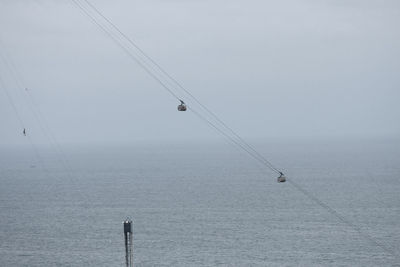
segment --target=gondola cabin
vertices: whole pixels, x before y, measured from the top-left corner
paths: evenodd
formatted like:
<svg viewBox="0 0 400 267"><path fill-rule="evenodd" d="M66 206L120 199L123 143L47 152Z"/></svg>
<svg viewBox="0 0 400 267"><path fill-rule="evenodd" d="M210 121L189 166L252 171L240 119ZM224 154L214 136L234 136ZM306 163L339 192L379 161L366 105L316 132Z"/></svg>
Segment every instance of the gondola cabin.
<svg viewBox="0 0 400 267"><path fill-rule="evenodd" d="M286 178L282 172L278 178L277 177L277 182L280 183L287 181L286 180Z"/></svg>
<svg viewBox="0 0 400 267"><path fill-rule="evenodd" d="M178 106L178 111L186 111L187 109L186 105L181 105L183 104L179 105Z"/></svg>
<svg viewBox="0 0 400 267"><path fill-rule="evenodd" d="M186 104L181 100L180 99L181 104L177 106L178 111L186 111L187 109Z"/></svg>

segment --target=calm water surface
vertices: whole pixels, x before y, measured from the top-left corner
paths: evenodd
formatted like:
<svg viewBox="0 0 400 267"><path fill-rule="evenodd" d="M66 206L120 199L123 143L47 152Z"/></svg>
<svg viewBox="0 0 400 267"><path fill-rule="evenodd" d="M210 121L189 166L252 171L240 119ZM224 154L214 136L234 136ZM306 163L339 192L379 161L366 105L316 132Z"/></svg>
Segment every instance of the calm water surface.
<svg viewBox="0 0 400 267"><path fill-rule="evenodd" d="M250 158L225 145L165 145L64 147L68 159L67 168L51 150L40 149L41 161L22 148L0 148L0 266L124 266L124 249L122 221L129 216L134 222L134 261L137 266L400 266L400 261L319 206L288 183L277 184L275 174L265 171ZM260 151L279 166L283 166L288 176L325 203L330 206L372 238L396 254L400 256L400 141L366 141L294 142L257 145Z"/></svg>

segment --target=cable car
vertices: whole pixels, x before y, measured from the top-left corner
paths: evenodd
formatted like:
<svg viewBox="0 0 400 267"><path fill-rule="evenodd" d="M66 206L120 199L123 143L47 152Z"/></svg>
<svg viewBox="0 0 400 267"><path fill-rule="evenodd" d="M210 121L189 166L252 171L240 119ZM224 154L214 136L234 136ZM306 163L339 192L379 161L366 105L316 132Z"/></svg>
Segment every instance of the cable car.
<svg viewBox="0 0 400 267"><path fill-rule="evenodd" d="M277 178L277 182L280 183L287 181L286 180L286 178L282 172L280 172L280 176Z"/></svg>
<svg viewBox="0 0 400 267"><path fill-rule="evenodd" d="M181 100L180 99L181 104L177 106L178 111L186 111L187 109L186 104Z"/></svg>

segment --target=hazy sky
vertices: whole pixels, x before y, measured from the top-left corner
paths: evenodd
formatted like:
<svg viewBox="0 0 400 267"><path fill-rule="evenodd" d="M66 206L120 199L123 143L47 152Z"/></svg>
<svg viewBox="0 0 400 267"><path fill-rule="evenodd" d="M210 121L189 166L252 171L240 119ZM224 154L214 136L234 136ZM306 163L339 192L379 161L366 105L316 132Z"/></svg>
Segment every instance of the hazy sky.
<svg viewBox="0 0 400 267"><path fill-rule="evenodd" d="M121 0L109 1L92 0L93 4L202 102L245 138L258 139L290 138L294 137L393 136L400 135L400 0L355 0L211 1L156 0L136 1ZM33 99L59 142L124 142L151 141L221 139L217 134L190 112L177 112L176 107L178 102L133 61L68 0L0 0L0 53L12 59ZM0 58L0 74L28 132L35 142L46 143L47 139L30 108L27 94L16 86L7 64ZM0 87L0 144L25 143L20 123L4 91Z"/></svg>

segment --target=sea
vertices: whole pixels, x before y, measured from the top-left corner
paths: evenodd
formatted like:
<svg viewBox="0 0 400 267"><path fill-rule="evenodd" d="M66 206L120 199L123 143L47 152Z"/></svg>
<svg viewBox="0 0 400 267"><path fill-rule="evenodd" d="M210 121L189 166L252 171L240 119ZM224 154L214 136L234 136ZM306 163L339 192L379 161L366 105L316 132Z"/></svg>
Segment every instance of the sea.
<svg viewBox="0 0 400 267"><path fill-rule="evenodd" d="M248 155L228 144L216 141L199 143L179 142L124 144L90 144L50 146L0 146L0 266L36 266L40 267L69 266L125 266L123 223L127 218L133 220L133 261L135 266L400 266L400 138L338 139L259 141L251 143L264 156L285 173L288 179L287 183L277 183L277 175ZM295 182L302 190L295 187L290 181Z"/></svg>

